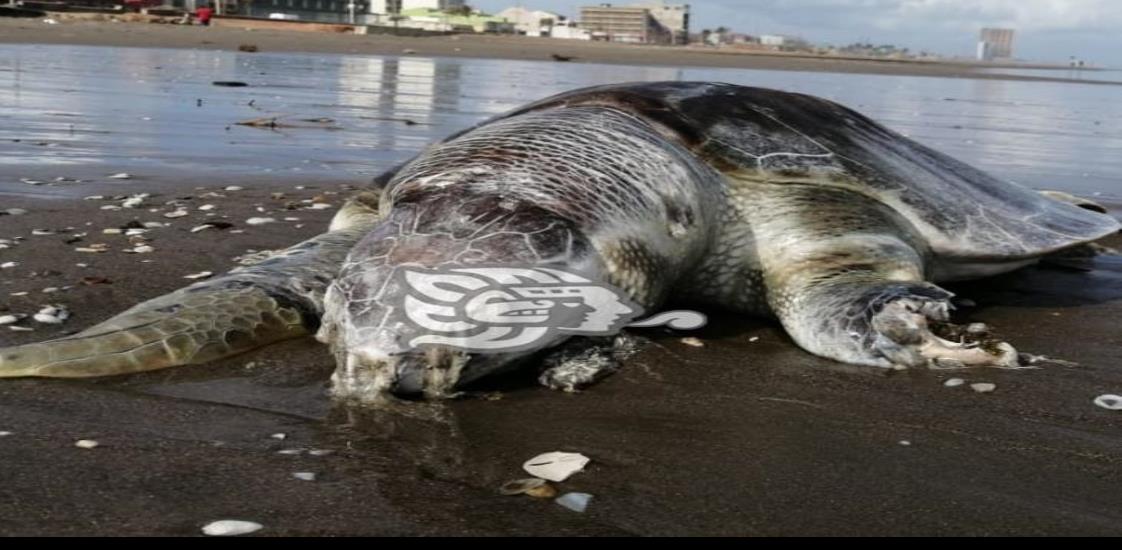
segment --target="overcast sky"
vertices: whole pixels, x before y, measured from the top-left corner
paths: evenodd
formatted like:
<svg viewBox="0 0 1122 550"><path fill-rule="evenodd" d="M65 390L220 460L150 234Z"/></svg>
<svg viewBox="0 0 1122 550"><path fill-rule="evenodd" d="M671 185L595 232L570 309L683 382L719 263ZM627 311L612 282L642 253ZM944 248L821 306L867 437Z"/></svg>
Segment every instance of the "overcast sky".
<svg viewBox="0 0 1122 550"><path fill-rule="evenodd" d="M1074 55L1096 64L1122 67L1122 0L693 0L673 3L690 3L692 16L691 31L723 25L748 34L778 33L799 35L816 43L846 44L857 41L894 44L918 50L925 49L948 55L974 55L978 29L984 26L1003 26L1017 29L1015 56L1025 59L1063 61ZM469 4L492 13L514 5L559 12L571 16L579 16L579 6L601 3L566 0L468 0ZM618 5L630 4L627 0L612 2Z"/></svg>

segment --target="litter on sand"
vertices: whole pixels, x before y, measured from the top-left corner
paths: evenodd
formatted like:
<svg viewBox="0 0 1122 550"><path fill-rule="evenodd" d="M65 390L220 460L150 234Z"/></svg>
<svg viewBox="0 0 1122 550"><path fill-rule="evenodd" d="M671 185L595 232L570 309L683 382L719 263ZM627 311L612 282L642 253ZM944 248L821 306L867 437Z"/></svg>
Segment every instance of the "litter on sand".
<svg viewBox="0 0 1122 550"><path fill-rule="evenodd" d="M253 522L237 520L221 520L210 523L203 527L202 531L205 535L212 536L236 536L255 532L263 528L263 525Z"/></svg>
<svg viewBox="0 0 1122 550"><path fill-rule="evenodd" d="M1098 396L1094 401L1095 405L1105 409L1116 411L1122 410L1122 396L1109 394Z"/></svg>
<svg viewBox="0 0 1122 550"><path fill-rule="evenodd" d="M537 456L524 463L523 468L530 474L536 477L555 482L563 482L572 475L582 470L590 461L589 457L576 453L552 452Z"/></svg>

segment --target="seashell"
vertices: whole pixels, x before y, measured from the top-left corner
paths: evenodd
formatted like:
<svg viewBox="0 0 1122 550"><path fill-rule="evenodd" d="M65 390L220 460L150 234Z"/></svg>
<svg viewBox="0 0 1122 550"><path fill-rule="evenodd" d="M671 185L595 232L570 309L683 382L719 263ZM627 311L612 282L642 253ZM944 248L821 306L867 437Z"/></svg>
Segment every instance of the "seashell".
<svg viewBox="0 0 1122 550"><path fill-rule="evenodd" d="M536 456L523 464L524 470L536 477L556 482L563 482L572 475L582 470L590 461L589 457L576 453L552 452Z"/></svg>
<svg viewBox="0 0 1122 550"><path fill-rule="evenodd" d="M237 520L221 520L212 522L203 527L202 531L205 535L212 536L235 536L247 534L255 532L263 528L263 525L253 522Z"/></svg>

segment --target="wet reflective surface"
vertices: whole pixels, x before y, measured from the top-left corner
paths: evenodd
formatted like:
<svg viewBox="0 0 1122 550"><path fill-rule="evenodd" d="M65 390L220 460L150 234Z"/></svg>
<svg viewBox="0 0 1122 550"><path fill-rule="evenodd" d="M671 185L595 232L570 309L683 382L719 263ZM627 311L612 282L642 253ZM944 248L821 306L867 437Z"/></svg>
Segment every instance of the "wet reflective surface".
<svg viewBox="0 0 1122 550"><path fill-rule="evenodd" d="M1122 88L1062 83L691 68L681 69L490 60L221 52L62 46L2 46L0 58L0 192L17 192L24 187L18 180L29 176L97 177L120 171L138 171L165 178L177 173L363 180L416 154L422 147L455 131L535 99L578 87L615 82L654 80L712 80L810 93L842 102L907 135L1001 176L1033 187L1048 187L1101 196L1122 197ZM240 127L238 121L277 118L278 128ZM235 88L213 86L212 81L240 81L249 85Z"/></svg>

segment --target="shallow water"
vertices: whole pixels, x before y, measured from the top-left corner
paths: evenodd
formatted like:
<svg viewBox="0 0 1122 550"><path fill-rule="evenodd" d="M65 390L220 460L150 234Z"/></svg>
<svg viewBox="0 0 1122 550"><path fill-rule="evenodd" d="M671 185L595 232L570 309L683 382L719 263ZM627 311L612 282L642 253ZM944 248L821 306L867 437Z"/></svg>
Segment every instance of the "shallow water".
<svg viewBox="0 0 1122 550"><path fill-rule="evenodd" d="M714 80L810 93L840 101L905 134L998 175L1029 186L1055 188L1101 197L1122 198L1122 107L1120 87L1061 83L719 69L684 69L466 59L220 52L187 50L36 45L0 47L0 193L28 193L20 178L76 177L87 179L125 171L166 179L177 174L231 178L274 174L279 178L363 180L406 159L437 138L534 99L582 86L625 81L674 80ZM266 117L294 127L267 129L239 126L236 122ZM211 85L216 81L244 81L248 87L228 88Z"/></svg>

